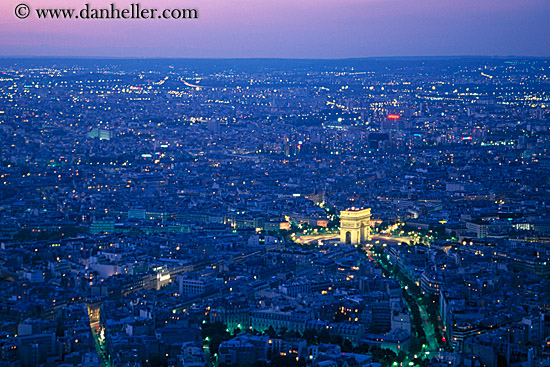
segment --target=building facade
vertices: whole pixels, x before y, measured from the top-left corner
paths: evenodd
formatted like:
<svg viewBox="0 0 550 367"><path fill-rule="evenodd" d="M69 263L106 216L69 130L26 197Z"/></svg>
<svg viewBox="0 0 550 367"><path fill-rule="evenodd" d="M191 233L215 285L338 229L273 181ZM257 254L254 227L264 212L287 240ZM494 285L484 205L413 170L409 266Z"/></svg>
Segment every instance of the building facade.
<svg viewBox="0 0 550 367"><path fill-rule="evenodd" d="M340 243L349 244L353 245L362 244L370 240L370 230L371 208L352 208L340 212Z"/></svg>

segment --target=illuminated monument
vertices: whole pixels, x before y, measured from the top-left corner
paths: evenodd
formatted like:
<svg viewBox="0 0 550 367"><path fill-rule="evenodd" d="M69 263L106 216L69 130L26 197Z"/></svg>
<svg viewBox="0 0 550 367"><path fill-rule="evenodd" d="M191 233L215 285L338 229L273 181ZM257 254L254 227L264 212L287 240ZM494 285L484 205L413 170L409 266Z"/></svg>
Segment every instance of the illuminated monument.
<svg viewBox="0 0 550 367"><path fill-rule="evenodd" d="M340 212L340 239L341 243L354 245L364 243L370 240L370 228L371 208L352 208Z"/></svg>

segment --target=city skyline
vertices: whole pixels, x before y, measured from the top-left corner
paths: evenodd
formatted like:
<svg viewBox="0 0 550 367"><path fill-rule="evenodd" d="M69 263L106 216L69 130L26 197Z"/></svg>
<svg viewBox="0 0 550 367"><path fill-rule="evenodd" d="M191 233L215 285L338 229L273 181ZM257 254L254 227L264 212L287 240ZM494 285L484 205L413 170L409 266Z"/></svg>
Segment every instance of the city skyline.
<svg viewBox="0 0 550 367"><path fill-rule="evenodd" d="M45 367L56 365L79 367L285 367L398 367L490 367L511 366L550 367L550 161L549 58L395 58L339 60L273 60L0 58L0 358L2 367Z"/></svg>
<svg viewBox="0 0 550 367"><path fill-rule="evenodd" d="M550 367L550 41L550 0L304 0L1 0L0 9L0 367L513 367Z"/></svg>

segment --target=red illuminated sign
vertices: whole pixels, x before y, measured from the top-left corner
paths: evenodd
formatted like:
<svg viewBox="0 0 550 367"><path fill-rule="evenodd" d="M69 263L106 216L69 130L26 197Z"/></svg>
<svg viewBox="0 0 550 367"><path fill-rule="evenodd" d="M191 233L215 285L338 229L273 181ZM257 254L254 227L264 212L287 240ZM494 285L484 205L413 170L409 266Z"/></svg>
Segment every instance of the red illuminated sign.
<svg viewBox="0 0 550 367"><path fill-rule="evenodd" d="M400 116L396 114L389 114L387 117L387 119L393 119L395 120L400 118Z"/></svg>

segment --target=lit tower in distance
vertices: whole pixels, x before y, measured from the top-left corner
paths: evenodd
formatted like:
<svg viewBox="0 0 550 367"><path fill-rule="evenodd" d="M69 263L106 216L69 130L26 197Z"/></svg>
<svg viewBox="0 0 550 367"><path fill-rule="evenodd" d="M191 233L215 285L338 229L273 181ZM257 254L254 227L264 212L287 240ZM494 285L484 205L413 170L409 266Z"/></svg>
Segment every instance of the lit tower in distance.
<svg viewBox="0 0 550 367"><path fill-rule="evenodd" d="M396 131L401 130L400 121L400 115L396 114L388 114L385 120L383 121L382 122L382 127L381 125L382 130L387 131Z"/></svg>
<svg viewBox="0 0 550 367"><path fill-rule="evenodd" d="M371 208L355 208L351 208L340 212L340 242L343 244L348 244L355 245L362 244L370 240L370 228Z"/></svg>

